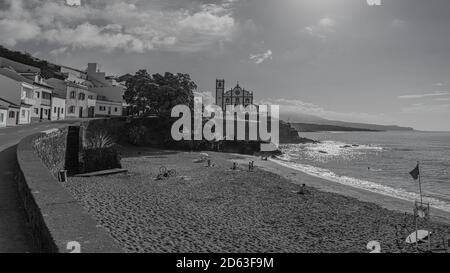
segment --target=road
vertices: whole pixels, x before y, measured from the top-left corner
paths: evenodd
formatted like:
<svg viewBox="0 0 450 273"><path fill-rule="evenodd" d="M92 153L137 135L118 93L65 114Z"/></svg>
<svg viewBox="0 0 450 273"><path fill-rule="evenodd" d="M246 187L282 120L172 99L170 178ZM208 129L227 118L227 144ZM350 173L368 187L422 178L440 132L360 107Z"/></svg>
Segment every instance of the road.
<svg viewBox="0 0 450 273"><path fill-rule="evenodd" d="M43 123L14 127L4 128L0 129L0 253L20 253L33 252L33 250L26 223L23 208L19 199L17 188L17 184L14 178L15 153L19 142L22 138L35 133L55 128L60 128L77 121L62 121L55 123Z"/></svg>

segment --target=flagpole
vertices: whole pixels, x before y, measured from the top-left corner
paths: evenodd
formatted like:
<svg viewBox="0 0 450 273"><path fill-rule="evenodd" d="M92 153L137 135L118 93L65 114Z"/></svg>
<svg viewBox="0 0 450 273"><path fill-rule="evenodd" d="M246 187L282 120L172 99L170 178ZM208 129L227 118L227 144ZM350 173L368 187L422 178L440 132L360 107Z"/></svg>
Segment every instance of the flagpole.
<svg viewBox="0 0 450 273"><path fill-rule="evenodd" d="M419 162L418 160L417 164L419 172L418 179L419 177L419 187L420 197L421 207L423 204L422 191L421 182L420 167Z"/></svg>

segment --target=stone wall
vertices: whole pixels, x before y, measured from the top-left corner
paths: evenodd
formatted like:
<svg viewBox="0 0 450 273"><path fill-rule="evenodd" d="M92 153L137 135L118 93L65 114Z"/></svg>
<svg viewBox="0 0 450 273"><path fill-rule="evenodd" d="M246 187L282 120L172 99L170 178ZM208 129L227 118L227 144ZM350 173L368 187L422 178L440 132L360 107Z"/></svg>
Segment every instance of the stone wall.
<svg viewBox="0 0 450 273"><path fill-rule="evenodd" d="M70 252L67 248L67 243L75 241L81 245L81 252L88 253L123 252L116 245L111 237L102 227L98 226L96 222L65 189L56 179L46 165L56 171L61 165L64 158L52 152L40 151L40 155L44 156L46 164L39 158L37 150L44 149L51 149L48 145L58 143L57 149L62 149L63 132L53 135L37 134L23 139L17 147L17 166L16 175L19 193L24 206L27 220L36 250L43 252ZM36 147L34 143L37 139L39 143Z"/></svg>
<svg viewBox="0 0 450 273"><path fill-rule="evenodd" d="M65 157L66 153L67 137L68 129L64 128L53 132L48 134L43 134L35 138L32 143L34 150L37 154L44 164L52 174L56 177L58 172L65 169L65 165L66 159Z"/></svg>

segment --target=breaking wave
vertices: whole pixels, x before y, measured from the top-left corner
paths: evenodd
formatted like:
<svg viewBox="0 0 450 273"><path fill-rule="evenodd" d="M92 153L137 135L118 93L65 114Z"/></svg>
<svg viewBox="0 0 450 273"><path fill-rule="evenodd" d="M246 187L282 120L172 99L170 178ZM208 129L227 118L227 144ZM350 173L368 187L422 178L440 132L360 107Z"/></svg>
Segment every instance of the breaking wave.
<svg viewBox="0 0 450 273"><path fill-rule="evenodd" d="M337 183L361 189L380 194L413 202L419 198L418 194L401 189L379 184L366 180L364 180L347 176L341 176L330 170L306 164L295 162L298 158L297 153L293 152L296 149L309 149L317 152L318 149L328 152L324 155L330 155L332 156L337 154L342 155L342 149L348 149L346 148L336 148L336 146L342 146L342 143L323 143L314 148L302 145L304 147L297 147L300 145L289 145L289 151L284 153L282 155L270 160L282 166L297 170L312 176L328 180ZM450 203L445 202L431 197L424 196L423 200L430 203L430 206L446 211L450 212ZM383 150L383 148L370 146L360 145L361 146L349 148L357 151L365 150L378 151ZM382 171L375 169L371 171Z"/></svg>

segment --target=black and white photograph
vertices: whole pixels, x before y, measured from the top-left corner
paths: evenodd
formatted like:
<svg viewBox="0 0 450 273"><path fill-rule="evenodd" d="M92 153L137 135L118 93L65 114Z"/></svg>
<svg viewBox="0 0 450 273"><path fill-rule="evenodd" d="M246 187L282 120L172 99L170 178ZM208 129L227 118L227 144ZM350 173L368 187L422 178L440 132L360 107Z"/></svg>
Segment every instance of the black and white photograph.
<svg viewBox="0 0 450 273"><path fill-rule="evenodd" d="M409 254L450 253L450 0L43 0L0 0L0 253L103 253L168 255L167 269L215 272L219 270L276 270L283 254Z"/></svg>

